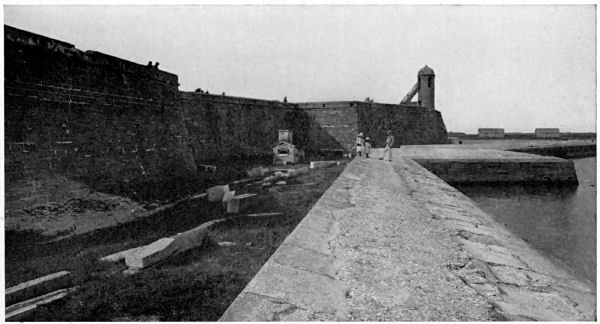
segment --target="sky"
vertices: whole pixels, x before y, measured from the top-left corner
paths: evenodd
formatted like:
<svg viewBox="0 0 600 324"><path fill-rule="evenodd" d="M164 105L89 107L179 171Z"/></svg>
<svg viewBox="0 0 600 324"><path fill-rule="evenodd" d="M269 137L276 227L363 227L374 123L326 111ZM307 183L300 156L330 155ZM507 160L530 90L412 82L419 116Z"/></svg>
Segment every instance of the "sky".
<svg viewBox="0 0 600 324"><path fill-rule="evenodd" d="M566 132L596 132L596 8L591 5L565 6L440 6L379 5L223 6L196 5L174 6L25 6L5 5L3 22L8 25L71 43L81 50L94 50L142 64L159 61L161 69L179 75L180 90L191 91L200 88L215 93L280 101L285 97L291 102L351 100L364 100L367 96L381 103L399 103L416 81L418 70L426 64L435 70L436 109L441 112L448 131L476 133L478 128L504 128L506 132L531 132L540 127L557 127Z"/></svg>

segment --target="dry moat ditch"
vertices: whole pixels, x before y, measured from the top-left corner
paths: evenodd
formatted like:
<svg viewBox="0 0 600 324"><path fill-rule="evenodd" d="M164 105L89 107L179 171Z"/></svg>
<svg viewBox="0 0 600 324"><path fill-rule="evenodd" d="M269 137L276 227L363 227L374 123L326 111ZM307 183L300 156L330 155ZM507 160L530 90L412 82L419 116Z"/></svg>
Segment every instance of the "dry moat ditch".
<svg viewBox="0 0 600 324"><path fill-rule="evenodd" d="M233 216L224 211L222 202L210 202L204 199L182 200L169 208L147 216L80 234L75 232L67 236L62 233L54 237L49 237L34 231L20 231L10 230L5 232L5 278L7 287L49 274L65 270L71 272L69 276L7 297L6 307L55 290L74 286L78 288L64 298L49 303L9 319L20 321L81 321L144 320L179 321L183 320L216 321L343 170L345 163L329 167L313 169L308 173L290 179L282 186L263 186L257 181L236 190L237 194L246 192L259 194L254 198L259 201L241 214ZM101 257L124 250L148 244L165 237L186 231L211 220L221 218L228 220L211 226L208 244L168 258L133 275L124 275L123 271L128 268L123 262L109 263L98 261ZM282 215L270 217L241 217L238 215L280 211ZM165 199L164 190L156 201L177 200L175 196ZM147 204L153 198L146 194L141 204ZM85 208L85 204L80 203L78 208ZM228 242L225 246L217 242ZM306 166L297 164L294 168Z"/></svg>

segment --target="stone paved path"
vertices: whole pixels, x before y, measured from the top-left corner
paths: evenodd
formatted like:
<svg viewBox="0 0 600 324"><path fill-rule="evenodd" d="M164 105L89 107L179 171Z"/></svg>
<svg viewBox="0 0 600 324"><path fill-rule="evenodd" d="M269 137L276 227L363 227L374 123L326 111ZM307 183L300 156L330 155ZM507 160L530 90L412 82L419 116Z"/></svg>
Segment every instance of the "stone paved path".
<svg viewBox="0 0 600 324"><path fill-rule="evenodd" d="M462 321L477 321L499 319L573 320L582 319L593 320L595 316L595 293L586 285L576 280L566 271L552 264L476 207L472 201L411 160L399 157L393 163L372 159L354 159L238 297L222 317L223 321L311 320Z"/></svg>

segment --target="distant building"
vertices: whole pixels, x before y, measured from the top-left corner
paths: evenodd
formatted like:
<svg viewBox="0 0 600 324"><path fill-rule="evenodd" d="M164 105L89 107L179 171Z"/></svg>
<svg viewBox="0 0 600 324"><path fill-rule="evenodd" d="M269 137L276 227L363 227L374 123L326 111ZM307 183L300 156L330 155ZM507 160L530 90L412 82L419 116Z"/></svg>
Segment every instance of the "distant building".
<svg viewBox="0 0 600 324"><path fill-rule="evenodd" d="M462 132L448 132L448 137L451 138L456 138L465 137L466 135L466 133Z"/></svg>
<svg viewBox="0 0 600 324"><path fill-rule="evenodd" d="M558 138L560 137L560 133L559 128L536 128L535 131L535 136L538 138Z"/></svg>
<svg viewBox="0 0 600 324"><path fill-rule="evenodd" d="M478 131L478 136L481 138L504 138L504 129L502 128L479 128Z"/></svg>

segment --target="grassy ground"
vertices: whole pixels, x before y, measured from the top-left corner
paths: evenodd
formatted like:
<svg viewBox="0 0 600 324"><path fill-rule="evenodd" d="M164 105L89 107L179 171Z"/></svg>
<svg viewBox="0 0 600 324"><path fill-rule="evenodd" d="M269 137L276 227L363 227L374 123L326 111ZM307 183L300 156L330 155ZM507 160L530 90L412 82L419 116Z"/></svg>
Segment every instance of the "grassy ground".
<svg viewBox="0 0 600 324"><path fill-rule="evenodd" d="M171 209L143 219L69 238L55 243L41 244L42 238L33 233L6 232L6 253L5 270L7 287L37 277L62 270L71 270L73 275L69 282L61 285L78 285L78 290L66 298L52 303L31 312L16 320L39 321L109 321L113 320L216 321L224 311L310 209L343 169L343 165L322 169L318 169L289 181L287 186L264 188L256 186L236 190L236 194L244 191L259 193L260 203L247 212L284 212L283 216L264 218L232 218L213 227L210 234L214 242L225 241L237 243L233 246L221 247L214 243L202 248L191 250L131 276L124 276L121 272L127 268L124 264L104 263L98 261L99 257L137 246L150 243L160 238L188 230L211 219L227 217L222 210L221 203L211 203L201 200L185 201ZM316 185L297 185L312 182Z"/></svg>

